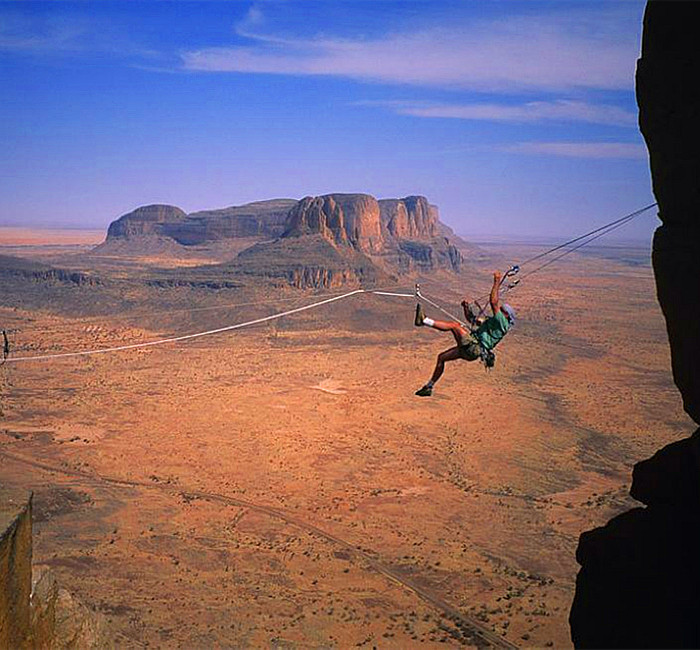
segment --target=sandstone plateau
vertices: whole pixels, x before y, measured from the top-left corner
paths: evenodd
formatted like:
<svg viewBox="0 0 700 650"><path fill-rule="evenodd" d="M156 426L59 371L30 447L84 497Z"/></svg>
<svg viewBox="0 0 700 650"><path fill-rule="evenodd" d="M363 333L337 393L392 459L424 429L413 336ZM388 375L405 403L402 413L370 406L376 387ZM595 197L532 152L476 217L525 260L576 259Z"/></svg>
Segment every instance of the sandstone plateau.
<svg viewBox="0 0 700 650"><path fill-rule="evenodd" d="M421 196L379 200L368 194L336 194L308 196L298 201L290 199L274 199L221 209L187 214L178 207L167 205L143 206L119 218L109 226L106 242L96 249L96 253L127 254L130 250L143 255L145 246L159 252L194 248L204 245L237 244L236 255L227 266L229 272L279 278L299 287L338 286L414 271L429 272L441 269L458 272L464 258L456 244L463 244L450 229L439 221L438 209Z"/></svg>
<svg viewBox="0 0 700 650"><path fill-rule="evenodd" d="M118 239L133 239L152 235L170 238L183 245L192 245L222 239L257 236L278 236L283 232L288 210L297 203L293 199L274 199L216 210L204 211L187 214L176 206L158 204L142 206L122 216L110 224L107 235L107 241Z"/></svg>

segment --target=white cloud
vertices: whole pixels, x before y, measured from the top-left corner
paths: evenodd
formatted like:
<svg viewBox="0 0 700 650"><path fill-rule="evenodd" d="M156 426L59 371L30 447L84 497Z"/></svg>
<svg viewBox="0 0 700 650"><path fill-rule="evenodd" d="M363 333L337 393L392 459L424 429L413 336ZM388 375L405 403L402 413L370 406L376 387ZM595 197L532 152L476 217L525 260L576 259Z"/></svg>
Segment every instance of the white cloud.
<svg viewBox="0 0 700 650"><path fill-rule="evenodd" d="M427 118L448 118L470 120L482 120L508 122L530 123L550 121L563 122L579 122L632 127L636 125L636 114L613 105L595 104L571 100L529 102L517 105L507 104L419 104L392 102L386 104L401 114Z"/></svg>
<svg viewBox="0 0 700 650"><path fill-rule="evenodd" d="M489 91L586 89L632 89L634 66L638 53L638 35L621 26L622 18L615 12L591 15L578 13L565 16L512 16L489 22L473 22L393 34L371 39L346 39L322 37L289 39L271 35L243 33L254 41L249 46L213 47L183 52L182 61L186 69L195 71L339 76L364 81L471 89Z"/></svg>
<svg viewBox="0 0 700 650"><path fill-rule="evenodd" d="M591 142L526 142L502 147L501 150L506 152L530 155L546 155L578 158L609 159L646 159L647 155L646 149L643 144L616 142L607 143Z"/></svg>

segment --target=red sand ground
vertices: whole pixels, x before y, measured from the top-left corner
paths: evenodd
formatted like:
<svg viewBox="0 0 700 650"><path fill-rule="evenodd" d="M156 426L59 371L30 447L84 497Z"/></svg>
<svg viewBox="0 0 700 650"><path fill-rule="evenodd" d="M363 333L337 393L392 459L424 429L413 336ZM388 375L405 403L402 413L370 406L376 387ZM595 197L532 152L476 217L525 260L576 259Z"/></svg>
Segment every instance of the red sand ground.
<svg viewBox="0 0 700 650"><path fill-rule="evenodd" d="M95 245L101 243L105 237L105 231L96 229L91 230L35 229L16 227L0 226L0 246L36 246Z"/></svg>
<svg viewBox="0 0 700 650"><path fill-rule="evenodd" d="M35 561L53 567L63 585L106 616L108 629L120 646L423 647L456 645L465 639L448 615L455 610L519 646L570 646L567 620L577 568L574 557L578 535L634 504L627 496L632 463L691 430L671 381L665 330L655 299L650 269L594 258L578 258L532 278L511 297L522 318L499 349L497 369L488 374L477 364L451 363L433 398L420 400L412 393L428 378L437 352L453 344L447 335L412 327L412 302L388 301L392 326L379 334L360 302L379 298L358 297L357 318L348 319L340 306L329 306L316 329L307 316L282 327L263 327L139 352L5 366L0 460L4 482L35 489ZM2 309L2 319L18 328L15 344L56 351L158 336L114 322L82 322Z"/></svg>

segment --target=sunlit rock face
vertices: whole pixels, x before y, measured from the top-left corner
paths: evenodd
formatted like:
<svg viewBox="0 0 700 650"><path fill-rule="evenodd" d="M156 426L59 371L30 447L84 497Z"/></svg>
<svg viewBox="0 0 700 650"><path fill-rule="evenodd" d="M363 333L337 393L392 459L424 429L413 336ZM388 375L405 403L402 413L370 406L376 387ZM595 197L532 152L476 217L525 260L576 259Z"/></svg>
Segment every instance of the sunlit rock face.
<svg viewBox="0 0 700 650"><path fill-rule="evenodd" d="M379 201L380 213L383 224L392 237L404 239L424 239L438 236L438 211L436 206L430 205L424 196L410 196L402 199L384 199Z"/></svg>
<svg viewBox="0 0 700 650"><path fill-rule="evenodd" d="M350 245L363 252L378 253L382 251L385 244L381 228L379 204L374 197L364 194L332 194L316 197L306 197L289 211L284 237L292 237L318 233L331 242L337 245Z"/></svg>
<svg viewBox="0 0 700 650"><path fill-rule="evenodd" d="M367 194L333 194L315 197L306 197L290 210L283 238L298 238L311 235L319 235L336 247L349 247L371 256L382 256L388 264L400 272L429 271L440 269L459 271L463 259L461 253L446 237L442 236L437 207L430 204L426 198L421 196L411 196L400 199L388 199L378 200Z"/></svg>
<svg viewBox="0 0 700 650"><path fill-rule="evenodd" d="M700 619L697 615L700 590L700 428L692 436L664 447L650 458L635 465L630 495L645 505L613 518L606 526L581 534L576 558L581 565L570 617L572 640L577 647L610 647L621 648L700 647ZM654 191L662 224L654 234L653 261L659 301L665 317L670 342L674 379L682 395L685 411L700 424L700 381L697 375L700 362L700 289L695 285L696 266L700 256L700 52L700 3L651 0L646 7L641 57L637 70L637 93L641 130L648 146Z"/></svg>

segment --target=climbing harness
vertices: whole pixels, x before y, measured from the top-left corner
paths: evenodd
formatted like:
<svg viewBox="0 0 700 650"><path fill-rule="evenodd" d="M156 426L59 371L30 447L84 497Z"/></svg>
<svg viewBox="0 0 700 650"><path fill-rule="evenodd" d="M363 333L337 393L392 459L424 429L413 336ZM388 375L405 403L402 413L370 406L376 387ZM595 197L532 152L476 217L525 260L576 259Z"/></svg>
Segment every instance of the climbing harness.
<svg viewBox="0 0 700 650"><path fill-rule="evenodd" d="M416 282L415 289L415 295L417 300L423 300L451 318L469 330L473 342L477 344L479 348L479 357L486 369L491 369L495 364L495 353L491 350L487 350L476 335L481 318L485 312L485 307L482 307L476 302L468 304L465 310L465 316L467 323L461 320L440 306L440 305L429 298L421 291L420 284Z"/></svg>

